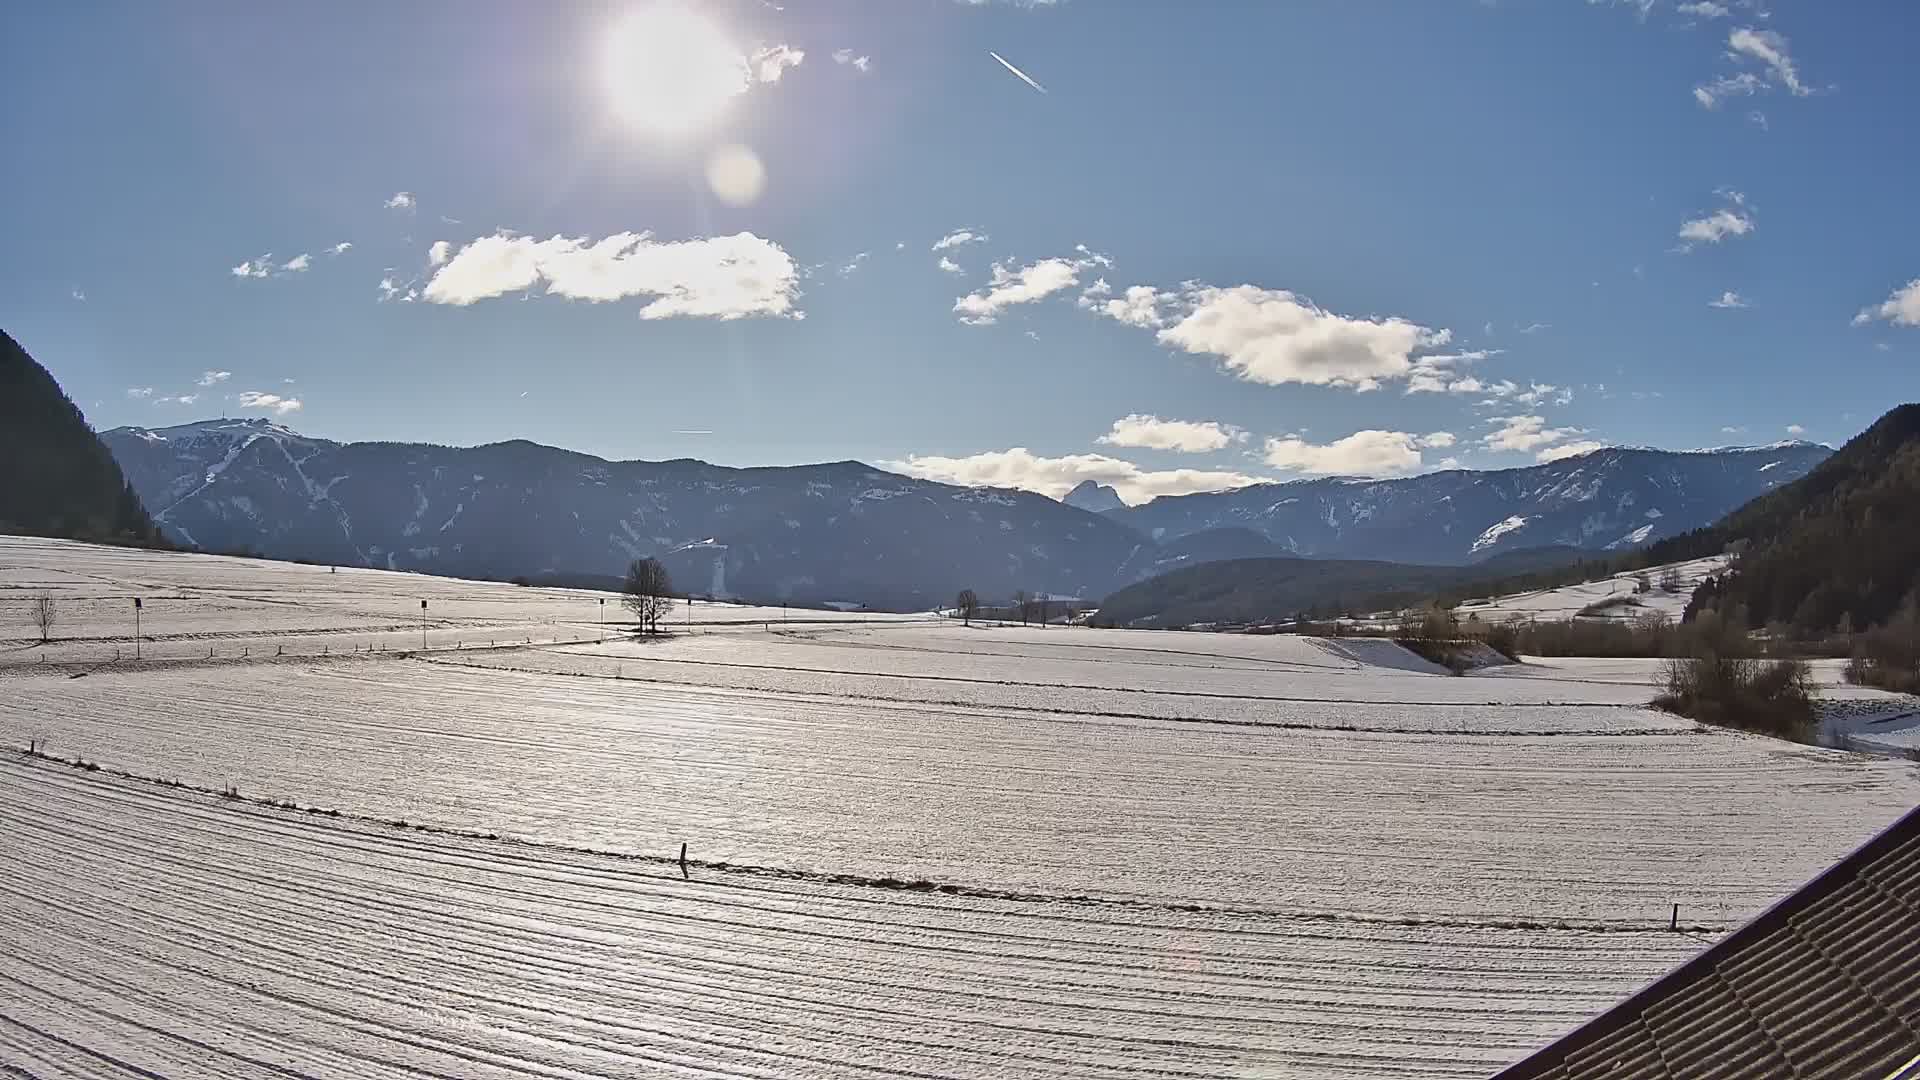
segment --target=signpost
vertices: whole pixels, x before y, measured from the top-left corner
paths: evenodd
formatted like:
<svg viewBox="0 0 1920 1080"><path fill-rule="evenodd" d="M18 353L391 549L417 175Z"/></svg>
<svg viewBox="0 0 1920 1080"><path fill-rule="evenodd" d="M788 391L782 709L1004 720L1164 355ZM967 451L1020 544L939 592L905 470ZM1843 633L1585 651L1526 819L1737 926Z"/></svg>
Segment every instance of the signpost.
<svg viewBox="0 0 1920 1080"><path fill-rule="evenodd" d="M142 599L136 595L133 599L135 630L135 659L140 659L140 616L142 608Z"/></svg>
<svg viewBox="0 0 1920 1080"><path fill-rule="evenodd" d="M420 604L422 615L422 652L427 651L427 608L428 604L426 599L421 599Z"/></svg>

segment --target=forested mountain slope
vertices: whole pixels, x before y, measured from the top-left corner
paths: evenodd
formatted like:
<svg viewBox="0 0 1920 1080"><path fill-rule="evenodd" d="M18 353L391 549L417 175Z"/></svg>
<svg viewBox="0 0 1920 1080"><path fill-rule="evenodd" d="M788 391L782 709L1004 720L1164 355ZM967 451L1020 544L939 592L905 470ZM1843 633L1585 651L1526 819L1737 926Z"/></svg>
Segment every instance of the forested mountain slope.
<svg viewBox="0 0 1920 1080"><path fill-rule="evenodd" d="M1716 525L1657 544L1647 554L1656 561L1671 561L1739 546L1743 549L1732 573L1696 598L1696 607L1713 606L1727 613L1742 607L1752 627L1785 621L1804 633L1865 628L1883 623L1907 604L1919 601L1920 569L1920 403L1896 407L1804 477L1743 506Z"/></svg>
<svg viewBox="0 0 1920 1080"><path fill-rule="evenodd" d="M160 543L160 534L111 454L49 372L38 363L10 336L0 331L0 532L143 544Z"/></svg>

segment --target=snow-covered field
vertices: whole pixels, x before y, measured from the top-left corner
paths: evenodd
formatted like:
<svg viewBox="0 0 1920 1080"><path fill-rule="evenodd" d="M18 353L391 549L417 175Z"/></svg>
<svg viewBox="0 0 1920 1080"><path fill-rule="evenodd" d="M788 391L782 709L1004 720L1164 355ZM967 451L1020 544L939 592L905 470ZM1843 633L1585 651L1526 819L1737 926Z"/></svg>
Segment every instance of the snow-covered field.
<svg viewBox="0 0 1920 1080"><path fill-rule="evenodd" d="M1471 601L1454 609L1461 619L1470 616L1493 622L1533 619L1541 621L1564 621L1573 618L1592 605L1610 605L1590 617L1629 620L1654 614L1678 622L1693 592L1704 579L1724 569L1728 561L1725 556L1714 556L1630 573L1621 573L1597 581ZM1670 568L1678 579L1678 587L1670 591L1660 586ZM1639 579L1644 577L1653 588L1639 592Z"/></svg>
<svg viewBox="0 0 1920 1080"><path fill-rule="evenodd" d="M1444 1077L1485 1075L1694 953L1920 801L1913 764L1705 729L1644 708L1655 663L1550 661L1455 679L1384 642L1007 627L810 613L705 619L664 641L598 640L597 594L0 540L0 599L59 587L61 606L109 605L62 628L45 664L23 623L0 660L0 744L99 763L95 772L6 752L0 762L0 1063L36 1076ZM166 616L212 637L156 639L137 662L100 653L128 590L179 598ZM425 655L401 612L457 606ZM389 649L270 652L268 642L343 642L359 635ZM258 799L338 809L339 817L268 806Z"/></svg>
<svg viewBox="0 0 1920 1080"><path fill-rule="evenodd" d="M589 590L527 587L362 568L314 566L221 556L107 548L67 541L0 536L0 664L109 661L134 655L134 598L140 598L141 658L206 659L421 649L448 649L512 643L599 640L631 622L616 594ZM929 617L698 603L674 607L673 627L711 628L775 624L925 622ZM57 643L42 649L27 610L42 595L55 602Z"/></svg>

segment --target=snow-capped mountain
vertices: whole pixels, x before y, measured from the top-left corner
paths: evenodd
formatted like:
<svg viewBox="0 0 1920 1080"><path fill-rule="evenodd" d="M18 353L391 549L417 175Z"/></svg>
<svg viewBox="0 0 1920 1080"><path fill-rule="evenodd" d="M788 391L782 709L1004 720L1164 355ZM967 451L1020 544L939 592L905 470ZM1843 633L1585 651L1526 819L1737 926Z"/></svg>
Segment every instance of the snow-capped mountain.
<svg viewBox="0 0 1920 1080"><path fill-rule="evenodd" d="M179 540L210 550L249 549L274 557L496 578L520 575L618 576L635 556L656 556L666 562L678 586L697 593L802 602L855 601L904 609L948 602L964 586L994 597L1019 589L1069 595L1102 596L1141 539L1124 525L1029 492L961 488L889 474L855 462L772 468L726 468L691 460L615 462L520 440L471 448L317 440L264 420L221 420L157 429L119 428L102 436L163 528Z"/></svg>
<svg viewBox="0 0 1920 1080"><path fill-rule="evenodd" d="M1175 497L1095 513L1025 491L963 488L891 474L856 462L740 469L689 460L616 462L519 440L470 448L319 440L266 420L216 420L158 429L119 428L101 436L154 518L174 539L215 551L250 550L274 557L483 577L615 578L635 556L661 557L681 588L702 594L809 602L850 601L900 609L946 603L963 586L991 599L1019 590L1096 598L1133 581L1203 562L1274 553L1428 563L1469 563L1512 551L1553 546L1619 550L1706 525L1754 496L1799 477L1831 451L1808 443L1687 453L1617 448L1520 470L1439 473L1400 480L1321 479ZM1081 503L1113 492L1083 485Z"/></svg>
<svg viewBox="0 0 1920 1080"><path fill-rule="evenodd" d="M1492 471L1450 471L1391 481L1333 478L1259 485L1228 491L1159 498L1143 505L1106 512L1162 544L1184 535L1224 528L1252 529L1294 555L1432 563L1474 563L1506 551L1554 546L1620 551L1707 525L1758 495L1799 478L1833 452L1815 443L1793 442L1684 452L1614 447L1531 467Z"/></svg>

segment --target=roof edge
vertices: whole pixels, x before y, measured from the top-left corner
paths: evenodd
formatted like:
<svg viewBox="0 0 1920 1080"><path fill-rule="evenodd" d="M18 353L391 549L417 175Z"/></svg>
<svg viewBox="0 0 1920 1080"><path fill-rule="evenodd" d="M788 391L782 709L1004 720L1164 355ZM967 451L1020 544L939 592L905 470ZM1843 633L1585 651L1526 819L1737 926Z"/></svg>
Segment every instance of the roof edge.
<svg viewBox="0 0 1920 1080"><path fill-rule="evenodd" d="M1714 966L1719 957L1783 926L1794 913L1826 897L1854 879L1862 868L1915 835L1920 835L1920 807L1915 807L1818 875L1721 939L1593 1018L1494 1074L1489 1080L1533 1080L1565 1062L1570 1055L1609 1036L1677 985L1691 983Z"/></svg>

